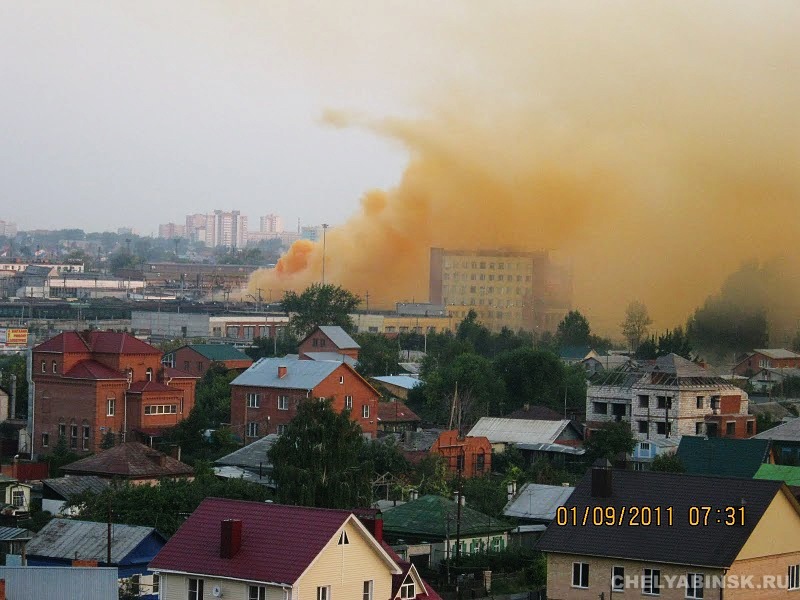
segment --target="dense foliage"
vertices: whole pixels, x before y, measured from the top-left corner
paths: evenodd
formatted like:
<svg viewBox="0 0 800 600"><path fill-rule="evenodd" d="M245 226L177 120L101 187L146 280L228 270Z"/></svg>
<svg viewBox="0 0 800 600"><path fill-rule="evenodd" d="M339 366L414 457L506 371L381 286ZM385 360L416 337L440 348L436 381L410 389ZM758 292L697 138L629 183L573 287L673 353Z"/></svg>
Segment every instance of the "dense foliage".
<svg viewBox="0 0 800 600"><path fill-rule="evenodd" d="M636 442L629 423L622 421L605 423L600 429L592 433L584 442L587 458L590 463L599 458L605 458L613 462L619 453L629 454L633 451Z"/></svg>
<svg viewBox="0 0 800 600"><path fill-rule="evenodd" d="M322 325L338 325L352 334L354 327L349 315L357 309L360 304L361 300L358 296L341 287L330 284L313 284L299 294L290 290L285 293L282 302L283 311L292 315L290 327L297 337L302 338L312 331L314 327Z"/></svg>

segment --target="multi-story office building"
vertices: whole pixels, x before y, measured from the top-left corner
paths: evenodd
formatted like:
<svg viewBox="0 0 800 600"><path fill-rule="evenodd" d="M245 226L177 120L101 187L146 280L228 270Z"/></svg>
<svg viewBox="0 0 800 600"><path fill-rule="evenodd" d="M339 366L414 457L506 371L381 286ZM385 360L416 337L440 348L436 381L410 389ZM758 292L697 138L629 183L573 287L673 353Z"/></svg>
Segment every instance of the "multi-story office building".
<svg viewBox="0 0 800 600"><path fill-rule="evenodd" d="M454 250L431 248L430 259L430 303L446 305L450 313L461 317L473 309L483 324L495 331L507 327L513 330L552 331L571 308L572 278L569 270L553 263L547 251L527 252L494 249Z"/></svg>

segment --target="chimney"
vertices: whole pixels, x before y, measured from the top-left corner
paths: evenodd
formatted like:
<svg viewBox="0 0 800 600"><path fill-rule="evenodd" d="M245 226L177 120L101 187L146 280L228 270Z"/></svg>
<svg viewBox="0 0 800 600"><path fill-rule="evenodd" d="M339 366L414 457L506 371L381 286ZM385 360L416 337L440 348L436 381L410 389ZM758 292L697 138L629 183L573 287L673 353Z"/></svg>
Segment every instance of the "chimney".
<svg viewBox="0 0 800 600"><path fill-rule="evenodd" d="M221 522L221 534L220 557L228 559L232 558L237 554L241 547L242 529L242 521L237 519L226 519Z"/></svg>
<svg viewBox="0 0 800 600"><path fill-rule="evenodd" d="M591 487L591 496L594 498L608 498L612 496L612 471L611 464L606 458L596 459L592 466Z"/></svg>
<svg viewBox="0 0 800 600"><path fill-rule="evenodd" d="M6 600L6 583L5 579L0 579L0 600Z"/></svg>
<svg viewBox="0 0 800 600"><path fill-rule="evenodd" d="M380 543L383 541L383 525L382 514L380 511L376 511L374 515L367 515L357 516L362 523L370 532L375 539Z"/></svg>
<svg viewBox="0 0 800 600"><path fill-rule="evenodd" d="M287 374L288 370L286 366L280 365L282 366L278 366L278 377L279 379L283 379Z"/></svg>

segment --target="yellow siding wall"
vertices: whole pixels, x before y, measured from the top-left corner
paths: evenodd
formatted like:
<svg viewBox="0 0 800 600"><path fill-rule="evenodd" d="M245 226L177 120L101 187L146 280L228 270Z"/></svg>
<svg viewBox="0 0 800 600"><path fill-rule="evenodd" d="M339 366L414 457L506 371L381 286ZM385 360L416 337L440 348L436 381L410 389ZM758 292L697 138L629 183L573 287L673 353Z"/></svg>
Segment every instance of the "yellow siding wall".
<svg viewBox="0 0 800 600"><path fill-rule="evenodd" d="M224 579L204 578L204 591L203 600L217 600L212 593L213 586L220 586L224 600L248 600L248 584ZM162 574L160 600L188 600L188 576L169 574ZM284 600L284 594L282 588L273 586L267 586L267 600Z"/></svg>
<svg viewBox="0 0 800 600"><path fill-rule="evenodd" d="M302 576L295 586L299 589L295 600L316 600L317 586L330 586L332 600L361 600L363 591L363 581L373 579L373 599L384 600L391 596L392 574L389 565L378 554L356 526L349 522L345 527L349 540L349 545L338 546L338 533L334 538L322 551L307 573Z"/></svg>
<svg viewBox="0 0 800 600"><path fill-rule="evenodd" d="M737 557L736 561L766 556L790 553L797 553L800 548L800 519L792 503L783 493L779 492L772 501Z"/></svg>

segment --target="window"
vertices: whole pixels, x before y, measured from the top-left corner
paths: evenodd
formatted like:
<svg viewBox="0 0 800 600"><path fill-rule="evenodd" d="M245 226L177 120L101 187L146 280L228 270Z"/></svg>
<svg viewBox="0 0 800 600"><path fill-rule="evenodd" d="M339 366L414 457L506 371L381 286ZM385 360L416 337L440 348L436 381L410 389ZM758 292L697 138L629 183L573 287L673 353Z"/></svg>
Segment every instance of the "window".
<svg viewBox="0 0 800 600"><path fill-rule="evenodd" d="M115 397L111 397L107 399L107 416L114 416L115 414Z"/></svg>
<svg viewBox="0 0 800 600"><path fill-rule="evenodd" d="M247 425L247 436L250 437L258 437L258 423L256 422L248 422Z"/></svg>
<svg viewBox="0 0 800 600"><path fill-rule="evenodd" d="M330 586L321 586L317 588L317 600L331 600L330 590Z"/></svg>
<svg viewBox="0 0 800 600"><path fill-rule="evenodd" d="M82 439L82 450L89 450L90 430L90 425L83 425L82 430L83 428L82 434L83 432Z"/></svg>
<svg viewBox="0 0 800 600"><path fill-rule="evenodd" d="M401 599L412 599L416 597L416 593L415 584L413 581L409 581L401 586L400 595Z"/></svg>
<svg viewBox="0 0 800 600"><path fill-rule="evenodd" d="M278 396L277 404L279 410L288 410L289 405L288 396Z"/></svg>
<svg viewBox="0 0 800 600"><path fill-rule="evenodd" d="M624 585L625 581L624 572L624 567L618 566L614 566L612 569L612 585L611 587L612 591L624 591Z"/></svg>
<svg viewBox="0 0 800 600"><path fill-rule="evenodd" d="M687 573L686 595L684 596L688 599L703 599L704 597L703 591L704 579L703 574L697 573Z"/></svg>
<svg viewBox="0 0 800 600"><path fill-rule="evenodd" d="M373 580L367 580L369 581L364 581L363 585L363 589L362 600L373 600Z"/></svg>
<svg viewBox="0 0 800 600"><path fill-rule="evenodd" d="M663 410L667 409L671 409L671 399L665 396L657 396L657 408Z"/></svg>
<svg viewBox="0 0 800 600"><path fill-rule="evenodd" d="M800 564L795 565L790 565L788 568L788 589L793 590L800 589Z"/></svg>
<svg viewBox="0 0 800 600"><path fill-rule="evenodd" d="M188 578L188 600L202 600L204 595L203 586L204 581L201 579Z"/></svg>
<svg viewBox="0 0 800 600"><path fill-rule="evenodd" d="M340 376L339 379L339 384L344 384L344 376Z"/></svg>
<svg viewBox="0 0 800 600"><path fill-rule="evenodd" d="M660 593L660 570L656 569L646 569L643 570L642 594L659 595Z"/></svg>
<svg viewBox="0 0 800 600"><path fill-rule="evenodd" d="M345 409L348 410L352 410L353 406L353 400L352 396L345 396Z"/></svg>
<svg viewBox="0 0 800 600"><path fill-rule="evenodd" d="M285 434L287 429L287 425L285 424L278 424L276 430L277 435L281 435Z"/></svg>
<svg viewBox="0 0 800 600"><path fill-rule="evenodd" d="M12 505L15 507L23 507L25 503L24 490L12 490Z"/></svg>
<svg viewBox="0 0 800 600"><path fill-rule="evenodd" d="M46 373L47 372L46 367L46 361L42 360L41 363L41 371L42 373Z"/></svg>
<svg viewBox="0 0 800 600"><path fill-rule="evenodd" d="M696 435L702 435L703 433L703 422L696 422L695 427L696 432L695 430Z"/></svg>
<svg viewBox="0 0 800 600"><path fill-rule="evenodd" d="M746 424L746 432L749 436L754 434L754 430L755 422L753 421L747 421Z"/></svg>
<svg viewBox="0 0 800 600"><path fill-rule="evenodd" d="M671 423L666 423L662 421L658 421L656 424L657 434L662 435L668 435L671 431Z"/></svg>
<svg viewBox="0 0 800 600"><path fill-rule="evenodd" d="M266 600L266 586L255 586L251 585L248 589L248 600Z"/></svg>
<svg viewBox="0 0 800 600"><path fill-rule="evenodd" d="M43 433L41 438L42 442L42 447L48 447L49 445L49 434L47 433Z"/></svg>
<svg viewBox="0 0 800 600"><path fill-rule="evenodd" d="M59 372L58 371L57 363L56 361L52 361L52 371L54 374Z"/></svg>
<svg viewBox="0 0 800 600"><path fill-rule="evenodd" d="M154 594L158 594L160 589L160 576L155 574L152 577L152 593Z"/></svg>
<svg viewBox="0 0 800 600"><path fill-rule="evenodd" d="M369 418L370 414L369 406L370 405L366 404L362 406L362 418Z"/></svg>
<svg viewBox="0 0 800 600"><path fill-rule="evenodd" d="M647 420L639 420L638 423L638 429L639 433L642 433L647 434L649 429Z"/></svg>
<svg viewBox="0 0 800 600"><path fill-rule="evenodd" d="M651 449L651 444L648 442L641 442L640 445L640 451L649 453Z"/></svg>
<svg viewBox="0 0 800 600"><path fill-rule="evenodd" d="M247 408L259 408L260 402L260 395L257 393L247 393Z"/></svg>
<svg viewBox="0 0 800 600"><path fill-rule="evenodd" d="M62 422L63 423L59 423L59 438L65 438L66 436L66 425Z"/></svg>
<svg viewBox="0 0 800 600"><path fill-rule="evenodd" d="M188 361L184 361L184 370L185 372L189 372L190 370L190 362Z"/></svg>
<svg viewBox="0 0 800 600"><path fill-rule="evenodd" d="M481 472L485 469L485 454L483 453L479 453L476 458L476 471Z"/></svg>
<svg viewBox="0 0 800 600"><path fill-rule="evenodd" d="M456 470L460 472L464 469L464 454L462 453L463 454L458 454L456 457Z"/></svg>
<svg viewBox="0 0 800 600"><path fill-rule="evenodd" d="M150 405L144 407L144 415L170 414L177 414L177 405Z"/></svg>
<svg viewBox="0 0 800 600"><path fill-rule="evenodd" d="M696 408L699 409L703 409L704 407L704 397L702 396L697 396L696 401Z"/></svg>
<svg viewBox="0 0 800 600"><path fill-rule="evenodd" d="M153 373L153 369L149 367L146 369L145 378L148 381L152 381Z"/></svg>
<svg viewBox="0 0 800 600"><path fill-rule="evenodd" d="M608 405L604 402L593 402L593 412L596 414L607 414L608 410Z"/></svg>
<svg viewBox="0 0 800 600"><path fill-rule="evenodd" d="M573 563L572 578L572 587L587 588L589 587L589 563Z"/></svg>
<svg viewBox="0 0 800 600"><path fill-rule="evenodd" d="M70 425L70 448L77 449L78 435L78 426L74 424Z"/></svg>
<svg viewBox="0 0 800 600"><path fill-rule="evenodd" d="M349 545L349 540L346 531L342 531L340 535L340 537L338 541L338 545L342 546L343 545Z"/></svg>

